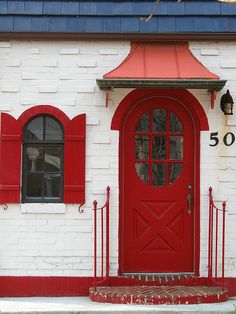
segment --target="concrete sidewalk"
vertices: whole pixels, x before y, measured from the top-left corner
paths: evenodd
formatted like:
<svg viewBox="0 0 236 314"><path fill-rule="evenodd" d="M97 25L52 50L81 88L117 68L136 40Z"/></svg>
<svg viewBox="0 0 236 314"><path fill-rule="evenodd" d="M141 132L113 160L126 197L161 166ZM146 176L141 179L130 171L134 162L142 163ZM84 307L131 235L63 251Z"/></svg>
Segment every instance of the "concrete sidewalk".
<svg viewBox="0 0 236 314"><path fill-rule="evenodd" d="M204 313L208 314L213 313L236 313L236 297L231 298L229 301L222 303L191 305L119 305L99 303L94 303L90 301L88 297L61 297L55 298L36 297L32 298L0 298L0 313L8 314L19 313L23 314L24 313L30 314L37 313L56 313L60 314L89 313L110 313L123 314L128 313L130 314L142 312L146 314L153 313L173 313L177 314L194 313Z"/></svg>

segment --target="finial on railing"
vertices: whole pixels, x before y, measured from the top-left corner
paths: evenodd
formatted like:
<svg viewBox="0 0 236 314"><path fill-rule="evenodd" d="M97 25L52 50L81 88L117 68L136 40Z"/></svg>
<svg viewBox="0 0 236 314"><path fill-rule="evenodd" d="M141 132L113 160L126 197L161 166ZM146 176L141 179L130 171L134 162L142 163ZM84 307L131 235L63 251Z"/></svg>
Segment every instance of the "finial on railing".
<svg viewBox="0 0 236 314"><path fill-rule="evenodd" d="M94 209L96 209L97 205L97 201L95 200L93 201Z"/></svg>
<svg viewBox="0 0 236 314"><path fill-rule="evenodd" d="M212 187L210 185L209 190L210 196L212 193Z"/></svg>
<svg viewBox="0 0 236 314"><path fill-rule="evenodd" d="M107 193L110 193L110 186L107 186L106 191L107 189Z"/></svg>

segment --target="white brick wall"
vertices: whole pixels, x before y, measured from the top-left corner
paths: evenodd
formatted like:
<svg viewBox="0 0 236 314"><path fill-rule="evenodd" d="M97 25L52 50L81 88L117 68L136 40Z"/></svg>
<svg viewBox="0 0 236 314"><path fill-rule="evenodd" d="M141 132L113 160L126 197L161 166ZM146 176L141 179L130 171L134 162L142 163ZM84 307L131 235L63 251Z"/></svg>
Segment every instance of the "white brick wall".
<svg viewBox="0 0 236 314"><path fill-rule="evenodd" d="M207 225L208 221L207 202L207 190L209 186L213 186L214 197L219 208L223 201L227 201L227 208L228 212L226 215L227 222L226 227L226 263L225 267L226 271L226 276L235 277L236 273L236 244L235 237L236 231L235 227L236 221L236 181L236 142L231 146L227 146L223 145L223 138L226 133L231 132L236 136L236 132L235 115L231 117L224 116L220 109L219 105L221 96L225 93L228 87L232 96L235 100L236 94L236 70L235 63L236 43L230 42L215 42L211 43L192 43L190 46L195 56L206 66L212 71L220 76L221 79L227 79L226 87L218 94L216 101L215 110L210 110L209 101L202 101L203 96L197 96L200 102L203 106L208 116L210 129L209 132L202 132L201 139L201 275L207 275ZM210 132L218 132L220 143L217 147L209 147Z"/></svg>
<svg viewBox="0 0 236 314"><path fill-rule="evenodd" d="M17 117L30 106L41 104L51 104L61 109L71 118L80 113L87 113L86 180L86 202L83 213L79 213L77 205L66 205L63 212L51 210L50 214L41 209L38 211L24 212L19 205L10 205L6 212L0 206L0 275L71 276L91 276L93 272L93 244L92 202L96 198L100 204L104 203L106 186L111 185L111 217L112 221L111 254L111 266L113 275L117 274L118 262L118 148L119 132L110 130L111 119L119 103L131 90L115 90L109 97L109 107L105 108L105 95L96 85L96 79L119 65L129 51L129 42L79 42L14 41L0 43L0 110ZM207 194L209 185L213 187L216 200L220 202L226 199L228 210L227 219L226 276L236 277L236 192L236 143L229 147L222 146L210 147L209 132L219 132L220 143L226 132L233 132L236 136L236 121L234 116L226 119L219 108L219 100L225 89L217 97L215 109L210 110L210 96L207 91L195 90L191 91L201 103L209 119L210 131L201 133L201 275L206 275L207 249L207 235L208 203ZM193 53L202 63L215 73L228 80L227 85L233 97L236 98L236 70L234 58L236 54L236 43L231 42L215 43L201 43L193 42L190 46Z"/></svg>

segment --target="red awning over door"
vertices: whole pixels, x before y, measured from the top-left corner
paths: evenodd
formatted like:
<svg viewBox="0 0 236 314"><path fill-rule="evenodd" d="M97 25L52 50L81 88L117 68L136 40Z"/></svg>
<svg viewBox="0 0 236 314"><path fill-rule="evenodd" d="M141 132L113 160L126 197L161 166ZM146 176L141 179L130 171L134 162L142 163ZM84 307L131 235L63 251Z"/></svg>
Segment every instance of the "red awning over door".
<svg viewBox="0 0 236 314"><path fill-rule="evenodd" d="M158 42L133 42L131 45L131 50L129 54L119 66L103 76L103 79L96 81L101 89L110 89L116 87L127 87L170 88L204 88L212 90L219 90L225 85L226 81L219 79L219 76L211 72L194 57L188 46L188 43L178 42L174 43Z"/></svg>
<svg viewBox="0 0 236 314"><path fill-rule="evenodd" d="M140 78L153 79L157 78L162 79L191 79L196 78L201 79L206 78L215 79L219 79L219 76L211 72L198 61L193 55L189 49L187 43L145 43L132 43L130 52L126 59L116 68L110 72L104 75L104 78Z"/></svg>

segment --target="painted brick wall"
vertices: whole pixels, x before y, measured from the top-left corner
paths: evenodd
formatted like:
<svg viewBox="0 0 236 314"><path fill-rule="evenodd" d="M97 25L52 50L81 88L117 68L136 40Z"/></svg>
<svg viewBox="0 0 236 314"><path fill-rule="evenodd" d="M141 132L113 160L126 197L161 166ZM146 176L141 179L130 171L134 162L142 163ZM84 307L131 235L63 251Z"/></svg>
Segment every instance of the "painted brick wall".
<svg viewBox="0 0 236 314"><path fill-rule="evenodd" d="M60 207L58 205L20 206L11 204L6 212L0 206L0 275L69 276L91 276L93 272L92 256L93 252L93 238L92 203L95 198L101 205L105 200L105 191L108 184L111 188L111 267L113 276L117 274L118 234L118 132L110 130L111 118L119 103L130 90L116 90L110 94L109 108L105 108L105 97L96 84L96 80L119 64L129 52L129 42L79 42L14 41L0 43L0 110L17 117L25 110L34 105L41 104L51 104L61 109L71 118L80 113L87 113L86 188L86 202L83 213L78 213L78 205L68 205ZM222 145L222 138L228 132L233 132L236 136L236 120L234 116L226 119L219 108L219 101L223 91L217 97L215 110L210 110L210 96L206 90L192 90L204 108L209 118L210 131L202 132L201 139L201 276L206 274L207 247L208 187L212 185L217 202L228 201L226 257L226 276L236 277L236 192L236 143L227 147ZM236 43L199 43L195 42L190 45L192 51L202 63L226 80L233 97L236 97L236 65L234 59L236 52ZM218 132L221 145L210 147L210 132Z"/></svg>
<svg viewBox="0 0 236 314"><path fill-rule="evenodd" d="M236 213L236 143L230 146L223 145L223 138L229 131L236 135L236 122L235 115L231 116L224 116L219 106L221 95L225 93L227 88L229 89L233 98L236 96L236 88L235 84L236 76L236 69L235 60L236 46L234 42L214 43L198 43L196 42L191 44L191 49L195 56L206 66L212 71L220 76L220 78L227 80L226 86L218 95L216 101L215 109L211 111L209 103L209 96L203 90L199 93L195 93L206 111L209 121L209 132L202 132L201 137L201 273L206 275L207 271L206 267L207 257L207 227L208 213L207 208L208 196L207 194L209 186L213 186L214 198L219 208L224 200L227 202L226 228L227 232L226 243L226 276L236 277L236 243L235 239ZM213 143L210 139L211 132L218 132L219 141L219 145L212 147L208 145Z"/></svg>

